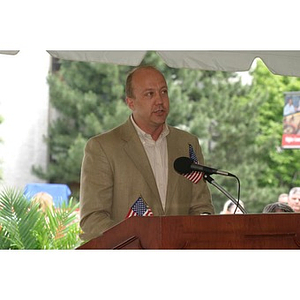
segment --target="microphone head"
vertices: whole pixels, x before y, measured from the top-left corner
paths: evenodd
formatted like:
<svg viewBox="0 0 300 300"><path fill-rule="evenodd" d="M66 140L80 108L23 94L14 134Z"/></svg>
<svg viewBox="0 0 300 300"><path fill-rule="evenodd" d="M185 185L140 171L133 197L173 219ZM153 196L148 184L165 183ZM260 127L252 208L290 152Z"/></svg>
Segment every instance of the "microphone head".
<svg viewBox="0 0 300 300"><path fill-rule="evenodd" d="M187 157L178 157L174 162L174 169L180 174L186 174L192 172L191 167L192 163L193 165L193 160Z"/></svg>

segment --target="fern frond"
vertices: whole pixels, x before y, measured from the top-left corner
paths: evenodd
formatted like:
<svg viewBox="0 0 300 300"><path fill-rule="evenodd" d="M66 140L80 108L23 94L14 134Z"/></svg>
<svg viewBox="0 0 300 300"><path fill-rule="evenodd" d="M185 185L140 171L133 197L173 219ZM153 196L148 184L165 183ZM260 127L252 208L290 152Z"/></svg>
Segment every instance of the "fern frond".
<svg viewBox="0 0 300 300"><path fill-rule="evenodd" d="M68 205L63 205L59 208L55 210L47 209L45 212L39 209L38 205L33 203L24 196L22 192L16 189L5 189L0 194L0 249L73 249L79 244L79 237L80 229L75 210L79 208L79 204L73 204L71 199Z"/></svg>

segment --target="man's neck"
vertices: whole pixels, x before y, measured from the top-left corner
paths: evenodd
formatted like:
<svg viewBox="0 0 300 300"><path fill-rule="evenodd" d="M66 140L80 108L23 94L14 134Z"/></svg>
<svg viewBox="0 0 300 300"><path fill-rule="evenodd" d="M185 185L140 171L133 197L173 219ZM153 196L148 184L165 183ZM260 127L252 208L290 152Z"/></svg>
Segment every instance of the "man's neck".
<svg viewBox="0 0 300 300"><path fill-rule="evenodd" d="M139 125L134 119L133 115L131 115L131 119L138 128L144 132L150 135L154 141L157 141L162 132L164 128L165 124L162 124L158 126L149 128L144 128Z"/></svg>

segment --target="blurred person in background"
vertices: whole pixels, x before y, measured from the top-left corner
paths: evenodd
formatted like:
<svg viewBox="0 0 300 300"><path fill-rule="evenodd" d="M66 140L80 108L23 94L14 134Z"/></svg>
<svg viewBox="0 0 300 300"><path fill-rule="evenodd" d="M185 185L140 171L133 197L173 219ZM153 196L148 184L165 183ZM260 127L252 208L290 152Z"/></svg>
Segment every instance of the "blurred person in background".
<svg viewBox="0 0 300 300"><path fill-rule="evenodd" d="M236 210L236 206L235 203L232 202L232 200L227 200L224 205L223 208L223 210L219 213L222 214L243 214L243 213L238 207L237 210ZM240 199L239 203L244 209L244 204ZM236 211L235 213L235 209Z"/></svg>
<svg viewBox="0 0 300 300"><path fill-rule="evenodd" d="M288 204L296 213L300 213L300 187L295 187L290 190L288 200Z"/></svg>
<svg viewBox="0 0 300 300"><path fill-rule="evenodd" d="M278 202L287 204L288 203L288 199L289 195L287 193L283 193L281 194L280 194L278 198Z"/></svg>
<svg viewBox="0 0 300 300"><path fill-rule="evenodd" d="M38 204L40 209L45 212L47 208L51 210L53 210L54 206L53 197L49 194L45 192L40 192L36 194L32 197L32 203L34 204Z"/></svg>
<svg viewBox="0 0 300 300"><path fill-rule="evenodd" d="M281 213L290 212L294 212L294 211L288 204L281 202L274 202L276 203L272 203L265 206L263 210L263 213Z"/></svg>

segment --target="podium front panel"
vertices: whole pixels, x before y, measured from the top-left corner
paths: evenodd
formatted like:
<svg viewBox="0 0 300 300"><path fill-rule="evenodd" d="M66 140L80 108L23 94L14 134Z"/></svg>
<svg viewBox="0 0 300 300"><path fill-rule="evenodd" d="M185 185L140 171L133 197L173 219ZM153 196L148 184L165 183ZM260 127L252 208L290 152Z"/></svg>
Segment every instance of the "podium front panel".
<svg viewBox="0 0 300 300"><path fill-rule="evenodd" d="M294 213L275 213L273 214L250 214L228 215L174 216L152 217L132 217L123 221L117 225L106 231L100 236L84 244L76 249L300 249L300 214Z"/></svg>

